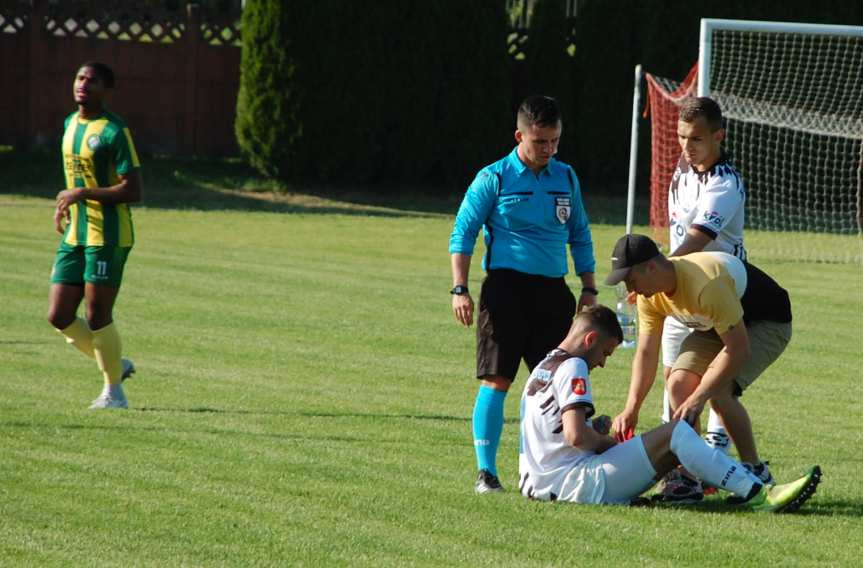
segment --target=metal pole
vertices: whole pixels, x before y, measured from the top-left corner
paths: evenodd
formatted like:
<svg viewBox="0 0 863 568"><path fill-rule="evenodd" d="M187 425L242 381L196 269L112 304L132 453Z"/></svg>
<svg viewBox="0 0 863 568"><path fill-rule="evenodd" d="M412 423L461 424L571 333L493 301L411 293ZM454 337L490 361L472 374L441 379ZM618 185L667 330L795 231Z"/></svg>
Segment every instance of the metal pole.
<svg viewBox="0 0 863 568"><path fill-rule="evenodd" d="M702 19L700 26L700 35L699 48L698 69L697 96L702 97L710 96L710 70L712 55L712 35L713 25L716 20Z"/></svg>
<svg viewBox="0 0 863 568"><path fill-rule="evenodd" d="M635 77L633 95L629 170L627 201L626 224L626 234L630 234L632 230L634 211L635 192L637 161L638 147L638 117L640 105L640 84L642 76L642 66L639 64L635 66Z"/></svg>

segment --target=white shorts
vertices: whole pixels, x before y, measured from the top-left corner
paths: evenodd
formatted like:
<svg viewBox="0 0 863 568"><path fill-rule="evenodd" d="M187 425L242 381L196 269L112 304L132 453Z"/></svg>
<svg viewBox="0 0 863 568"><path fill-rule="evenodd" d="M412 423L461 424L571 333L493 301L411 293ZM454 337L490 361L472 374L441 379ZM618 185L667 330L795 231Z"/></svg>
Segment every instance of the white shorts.
<svg viewBox="0 0 863 568"><path fill-rule="evenodd" d="M668 368L672 368L678 357L682 343L691 332L690 329L672 317L666 317L664 321L662 337L662 357L663 365Z"/></svg>
<svg viewBox="0 0 863 568"><path fill-rule="evenodd" d="M628 504L631 500L651 487L655 482L656 473L649 459L640 434L639 435L602 453L591 456L578 464L565 477L560 490L558 500L586 504Z"/></svg>

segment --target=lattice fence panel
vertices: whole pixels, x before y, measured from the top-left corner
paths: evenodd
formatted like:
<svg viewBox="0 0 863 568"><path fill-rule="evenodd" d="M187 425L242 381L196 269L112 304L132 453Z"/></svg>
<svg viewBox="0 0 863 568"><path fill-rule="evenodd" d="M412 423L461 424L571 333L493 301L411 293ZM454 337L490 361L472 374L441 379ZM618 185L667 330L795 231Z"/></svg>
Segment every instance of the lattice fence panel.
<svg viewBox="0 0 863 568"><path fill-rule="evenodd" d="M220 45L241 46L241 23L239 19L235 20L223 18L219 20L215 19L201 22L201 36L205 43L209 45Z"/></svg>
<svg viewBox="0 0 863 568"><path fill-rule="evenodd" d="M21 33L28 24L30 9L29 2L25 0L18 0L12 1L8 0L4 0L0 2L0 33L11 34Z"/></svg>
<svg viewBox="0 0 863 568"><path fill-rule="evenodd" d="M185 30L185 14L177 10L168 10L162 2L141 2L131 3L105 0L86 2L73 1L50 4L45 26L49 34L58 37L72 37L154 43L173 43L181 39Z"/></svg>
<svg viewBox="0 0 863 568"><path fill-rule="evenodd" d="M101 39L151 43L174 43L181 40L185 34L189 20L186 2L159 0L141 0L134 2L119 0L65 0L49 2L45 28L51 36ZM194 6L199 15L201 39L208 45L223 46L239 46L241 42L240 25L241 3L237 1L227 2L203 2Z"/></svg>

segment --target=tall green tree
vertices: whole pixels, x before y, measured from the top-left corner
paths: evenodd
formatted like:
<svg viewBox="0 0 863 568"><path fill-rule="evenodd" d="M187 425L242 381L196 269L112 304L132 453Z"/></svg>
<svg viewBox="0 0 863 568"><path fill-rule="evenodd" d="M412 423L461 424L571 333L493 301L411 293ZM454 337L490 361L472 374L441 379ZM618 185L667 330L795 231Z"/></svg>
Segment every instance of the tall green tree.
<svg viewBox="0 0 863 568"><path fill-rule="evenodd" d="M458 184L490 160L501 149L501 137L508 129L511 85L505 43L507 24L503 3L474 0L442 0L435 2L406 2L399 0L380 0L372 4L334 0L320 0L309 6L304 16L308 21L299 32L305 36L297 50L302 65L298 76L309 96L303 101L303 151L307 153L308 173L314 178L341 182L401 184L405 183ZM303 47L314 44L314 51Z"/></svg>
<svg viewBox="0 0 863 568"><path fill-rule="evenodd" d="M278 0L254 0L247 3L243 11L242 22L243 38L240 82L235 129L238 144L242 153L252 166L267 176L285 179L297 170L298 147L303 137L303 126L300 115L303 98L302 83L296 80L298 64L292 51L294 45L296 17L294 3Z"/></svg>
<svg viewBox="0 0 863 568"><path fill-rule="evenodd" d="M568 23L566 17L566 8L564 0L535 0L529 24L521 82L515 86L518 96L517 103L527 95L538 94L554 97L558 100L563 118L563 129L558 156L571 164L576 156L575 145L577 129L574 111L576 107L572 79L573 58L567 51Z"/></svg>
<svg viewBox="0 0 863 568"><path fill-rule="evenodd" d="M512 71L506 45L509 23L504 3L484 0L462 0L446 2L429 2L437 8L438 29L435 34L435 51L440 59L440 75L430 83L436 94L434 126L432 130L436 141L437 172L443 172L442 180L451 185L463 186L481 167L498 159L514 145L513 134L515 126L512 95Z"/></svg>

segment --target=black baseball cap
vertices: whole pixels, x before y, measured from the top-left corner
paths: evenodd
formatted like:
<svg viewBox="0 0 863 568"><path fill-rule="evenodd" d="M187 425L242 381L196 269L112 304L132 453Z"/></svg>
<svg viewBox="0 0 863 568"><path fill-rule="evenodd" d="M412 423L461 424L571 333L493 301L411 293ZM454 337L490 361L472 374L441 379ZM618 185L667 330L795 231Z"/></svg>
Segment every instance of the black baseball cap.
<svg viewBox="0 0 863 568"><path fill-rule="evenodd" d="M654 241L645 235L635 234L629 234L620 238L616 244L611 258L612 262L612 271L605 280L605 285L614 285L624 280L631 268L635 265L652 259L661 253Z"/></svg>

